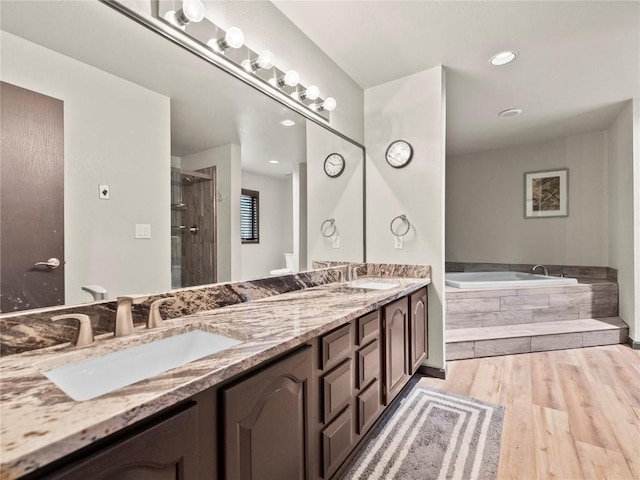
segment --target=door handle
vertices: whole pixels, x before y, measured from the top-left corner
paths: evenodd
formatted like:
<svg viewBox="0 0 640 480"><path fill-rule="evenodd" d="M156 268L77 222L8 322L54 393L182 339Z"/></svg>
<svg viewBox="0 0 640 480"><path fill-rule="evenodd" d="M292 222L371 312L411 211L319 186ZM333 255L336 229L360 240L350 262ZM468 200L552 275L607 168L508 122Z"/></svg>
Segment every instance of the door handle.
<svg viewBox="0 0 640 480"><path fill-rule="evenodd" d="M55 269L59 267L61 263L59 259L55 258L51 257L53 258L49 258L46 262L38 262L33 265L38 266L45 266L49 269L51 270Z"/></svg>

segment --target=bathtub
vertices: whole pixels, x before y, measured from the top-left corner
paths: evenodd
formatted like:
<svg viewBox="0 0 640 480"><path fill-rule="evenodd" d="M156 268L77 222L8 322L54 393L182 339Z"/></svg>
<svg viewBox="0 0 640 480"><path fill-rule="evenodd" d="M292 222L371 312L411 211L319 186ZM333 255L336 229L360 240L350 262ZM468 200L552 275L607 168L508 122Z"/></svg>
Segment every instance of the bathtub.
<svg viewBox="0 0 640 480"><path fill-rule="evenodd" d="M501 271L497 272L474 272L452 273L445 273L445 284L449 286L465 289L506 288L538 286L559 286L574 285L578 283L577 279L572 278L549 276L511 271Z"/></svg>

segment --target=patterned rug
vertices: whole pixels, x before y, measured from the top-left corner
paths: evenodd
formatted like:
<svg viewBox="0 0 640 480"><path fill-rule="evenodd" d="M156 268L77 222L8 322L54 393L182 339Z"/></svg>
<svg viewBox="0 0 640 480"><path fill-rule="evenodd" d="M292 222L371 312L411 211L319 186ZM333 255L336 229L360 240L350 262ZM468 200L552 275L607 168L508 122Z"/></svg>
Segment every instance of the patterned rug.
<svg viewBox="0 0 640 480"><path fill-rule="evenodd" d="M342 480L402 479L407 480L456 479L461 480L492 480L496 478L504 413L504 407L422 386L414 386L387 419L378 426L343 476Z"/></svg>

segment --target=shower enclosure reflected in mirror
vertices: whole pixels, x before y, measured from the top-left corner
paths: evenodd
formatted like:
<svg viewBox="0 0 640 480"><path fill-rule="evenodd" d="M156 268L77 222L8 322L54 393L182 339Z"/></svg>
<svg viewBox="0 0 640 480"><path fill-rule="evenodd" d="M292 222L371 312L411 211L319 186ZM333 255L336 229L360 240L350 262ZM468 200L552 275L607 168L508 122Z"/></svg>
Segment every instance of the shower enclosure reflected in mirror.
<svg viewBox="0 0 640 480"><path fill-rule="evenodd" d="M285 266L285 253L295 253L295 269L304 269L315 258L307 258L307 233L315 235L314 203L333 201L319 193L308 199L307 187L324 180L322 173L308 165L308 127L314 123L100 2L87 1L1 1L0 81L62 102L63 164L63 219L55 230L64 233L64 250L59 254L61 265L57 270L32 265L51 257L43 252L27 260L20 278L11 280L1 272L1 295L9 284L16 286L14 304L2 313L45 306L21 279L36 278L45 289L53 271L63 276L64 294L59 300L68 305L93 300L81 287L94 284L106 288L109 299L121 294L167 291L173 287L263 277ZM242 244L240 238L240 189L260 190L260 244ZM348 206L350 217L362 219L362 181L349 184L349 195L360 196L360 201ZM363 231L355 232L360 250L349 248L349 260L363 260ZM22 218L28 211L11 211L2 204L3 232L5 215ZM196 174L212 177L189 184L203 188L189 190L187 178ZM359 168L352 175L362 174L363 155L356 143L339 139L360 152ZM14 254L3 237L1 245L3 259ZM317 127L326 135L339 137L325 129ZM291 120L295 124L284 127L283 120ZM177 174L182 191L176 191ZM36 221L43 213L35 211L33 215Z"/></svg>

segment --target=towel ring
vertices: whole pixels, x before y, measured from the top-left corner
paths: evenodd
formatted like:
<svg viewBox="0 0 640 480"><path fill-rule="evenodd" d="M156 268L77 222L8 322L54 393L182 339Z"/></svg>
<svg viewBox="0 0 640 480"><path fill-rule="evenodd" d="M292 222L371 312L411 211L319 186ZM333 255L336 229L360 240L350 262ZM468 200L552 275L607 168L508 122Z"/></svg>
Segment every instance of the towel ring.
<svg viewBox="0 0 640 480"><path fill-rule="evenodd" d="M411 222L407 219L406 215L402 214L402 215L397 216L391 221L390 225L390 229L393 235L397 237L402 237L406 235L409 231L411 227ZM393 225L399 220L405 224L406 228L405 230L401 232L396 230L396 227Z"/></svg>
<svg viewBox="0 0 640 480"><path fill-rule="evenodd" d="M332 218L325 220L321 225L321 226L320 230L322 235L327 238L331 237L335 234L337 229L334 218Z"/></svg>

